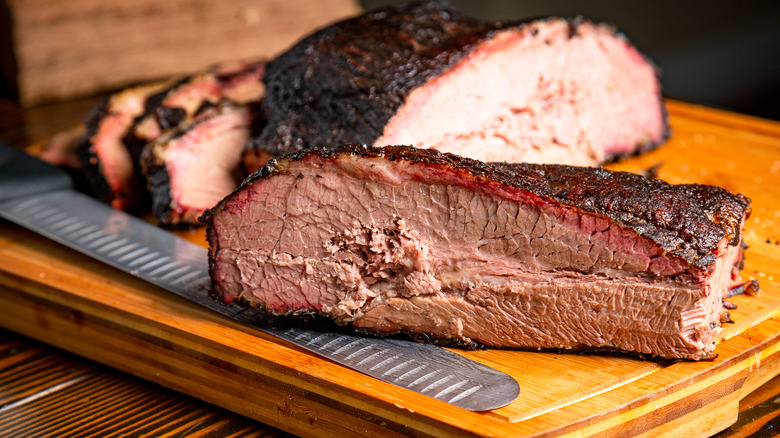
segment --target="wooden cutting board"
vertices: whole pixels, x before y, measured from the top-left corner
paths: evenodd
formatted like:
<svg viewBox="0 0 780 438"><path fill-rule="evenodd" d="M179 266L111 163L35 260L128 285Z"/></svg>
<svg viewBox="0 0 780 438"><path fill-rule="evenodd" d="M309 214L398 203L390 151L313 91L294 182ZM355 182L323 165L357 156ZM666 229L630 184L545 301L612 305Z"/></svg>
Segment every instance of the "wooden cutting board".
<svg viewBox="0 0 780 438"><path fill-rule="evenodd" d="M753 198L753 213L746 226L745 240L750 246L743 276L760 280L762 295L731 298L740 308L731 312L735 323L726 326L717 349L718 359L705 362L646 361L621 355L571 355L510 351L453 351L515 376L521 386L520 398L506 407L488 412L470 412L385 383L310 354L294 346L220 316L6 222L0 222L0 326L43 341L191 395L296 434L317 436L394 435L582 436L587 435L626 436L646 435L707 436L736 421L739 400L780 372L780 124L676 102L668 102L674 135L661 149L610 167L639 172L658 164L659 177L673 183L694 182L719 185ZM186 238L204 244L203 231L179 233Z"/></svg>

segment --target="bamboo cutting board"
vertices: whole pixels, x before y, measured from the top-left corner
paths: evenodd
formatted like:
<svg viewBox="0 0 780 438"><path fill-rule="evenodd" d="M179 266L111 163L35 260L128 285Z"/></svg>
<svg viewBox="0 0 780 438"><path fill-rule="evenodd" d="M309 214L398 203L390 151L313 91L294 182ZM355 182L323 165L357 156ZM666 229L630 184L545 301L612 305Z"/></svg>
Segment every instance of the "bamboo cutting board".
<svg viewBox="0 0 780 438"><path fill-rule="evenodd" d="M194 396L299 435L325 436L394 435L580 436L595 435L618 436L707 436L729 426L737 417L739 400L780 372L780 124L675 102L669 102L673 138L658 150L611 167L638 172L660 163L659 177L673 183L694 182L719 185L753 198L753 213L746 226L745 241L750 245L743 277L759 279L763 293L757 297L739 296L730 300L740 307L731 313L735 323L726 326L717 349L718 359L704 362L645 361L621 355L571 355L510 351L453 351L515 376L521 386L520 398L506 407L488 412L470 412L385 383L310 354L294 346L220 316L6 222L0 222L0 326L43 341ZM202 231L180 233L187 238L204 244Z"/></svg>

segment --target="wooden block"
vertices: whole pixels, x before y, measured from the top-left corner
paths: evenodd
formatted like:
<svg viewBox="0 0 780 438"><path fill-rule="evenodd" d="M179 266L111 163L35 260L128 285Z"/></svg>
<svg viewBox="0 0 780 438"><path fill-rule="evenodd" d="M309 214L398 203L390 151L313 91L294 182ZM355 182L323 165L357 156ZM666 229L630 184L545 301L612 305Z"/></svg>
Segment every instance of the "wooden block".
<svg viewBox="0 0 780 438"><path fill-rule="evenodd" d="M282 51L310 32L340 19L360 13L357 0L322 0L315 2L300 0L104 0L7 0L13 44L10 62L15 64L15 78L7 78L15 85L22 106L30 106L46 101L68 98L121 87L138 82L191 72L218 62L251 57L270 57ZM3 59L3 64L9 64L9 59Z"/></svg>

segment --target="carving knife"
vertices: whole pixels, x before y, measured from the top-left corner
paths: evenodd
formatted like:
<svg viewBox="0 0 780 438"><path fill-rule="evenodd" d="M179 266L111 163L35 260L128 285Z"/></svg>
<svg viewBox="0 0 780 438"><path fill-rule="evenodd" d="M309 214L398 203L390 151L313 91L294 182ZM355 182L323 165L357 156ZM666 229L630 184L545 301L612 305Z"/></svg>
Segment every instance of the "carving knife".
<svg viewBox="0 0 780 438"><path fill-rule="evenodd" d="M279 328L259 321L254 311L238 304L223 305L208 296L210 284L206 249L121 211L116 210L74 190L67 173L28 155L19 149L0 143L0 217L6 219L230 318L252 326L321 356L370 376L472 411L492 410L510 404L519 394L519 385L511 376L436 346L398 339L376 338L304 328Z"/></svg>

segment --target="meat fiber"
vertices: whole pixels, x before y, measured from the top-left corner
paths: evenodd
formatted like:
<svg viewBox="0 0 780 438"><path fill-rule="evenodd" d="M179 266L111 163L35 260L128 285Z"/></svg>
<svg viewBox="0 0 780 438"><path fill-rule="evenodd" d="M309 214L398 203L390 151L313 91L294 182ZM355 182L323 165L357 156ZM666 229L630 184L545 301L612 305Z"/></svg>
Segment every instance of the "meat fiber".
<svg viewBox="0 0 780 438"><path fill-rule="evenodd" d="M714 357L714 343L720 328L723 297L737 274L742 257L741 230L750 209L750 200L721 188L703 185L674 185L633 174L594 168L530 164L487 164L459 156L408 147L347 146L328 150L314 149L272 160L202 218L208 224L209 258L214 295L226 303L241 300L272 314L321 314L360 330L383 335L401 332L426 340L509 348L576 351L615 350L669 358L706 359Z"/></svg>
<svg viewBox="0 0 780 438"><path fill-rule="evenodd" d="M259 103L244 105L224 101L218 105L206 107L190 122L165 132L145 147L141 160L142 167L152 198L152 210L160 225L171 227L200 225L198 219L206 209L213 207L222 199L236 189L246 175L241 162L241 151L251 136L256 135L264 123Z"/></svg>
<svg viewBox="0 0 780 438"><path fill-rule="evenodd" d="M460 14L444 4L439 2L389 7L335 24L308 37L268 64L263 80L267 88L268 126L248 149L245 158L250 169L257 169L270 157L314 147L331 147L351 143L379 145L410 144L423 148L434 148L486 161L535 162L593 165L653 148L669 135L657 72L653 65L611 26L582 19L552 18L514 23L486 23Z"/></svg>

